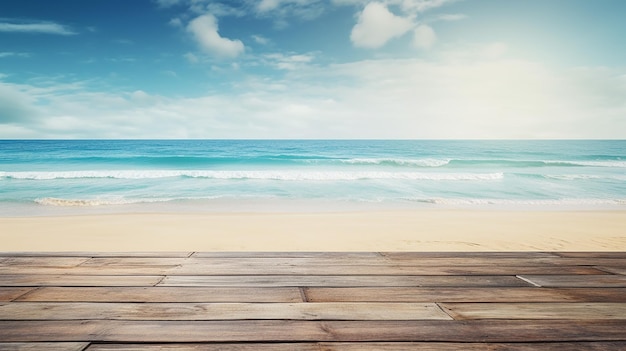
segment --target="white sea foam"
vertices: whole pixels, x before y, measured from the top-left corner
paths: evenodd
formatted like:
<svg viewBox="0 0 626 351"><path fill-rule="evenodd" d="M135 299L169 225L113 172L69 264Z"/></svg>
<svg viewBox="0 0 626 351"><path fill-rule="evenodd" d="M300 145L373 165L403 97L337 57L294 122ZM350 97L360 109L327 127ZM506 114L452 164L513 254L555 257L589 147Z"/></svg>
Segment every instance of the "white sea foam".
<svg viewBox="0 0 626 351"><path fill-rule="evenodd" d="M405 200L426 203L440 205L462 206L489 205L522 206L591 206L614 205L626 205L626 199L595 199L591 198L569 199L480 199L444 198L420 198L418 199L407 199Z"/></svg>
<svg viewBox="0 0 626 351"><path fill-rule="evenodd" d="M342 163L361 165L378 165L385 164L403 166L428 167L439 167L447 165L451 161L446 159L434 159L430 158L422 159L406 159L384 158L356 158L354 159L342 160Z"/></svg>
<svg viewBox="0 0 626 351"><path fill-rule="evenodd" d="M137 199L119 198L81 199L70 199L47 197L45 198L39 198L34 200L34 202L43 205L67 207L87 207L96 206L119 205L124 205L146 203L150 203L167 202L177 200L172 198Z"/></svg>
<svg viewBox="0 0 626 351"><path fill-rule="evenodd" d="M559 175L553 174L547 174L542 176L549 179L562 180L591 180L606 179L613 180L626 181L626 176L622 176L600 175L578 174L563 174Z"/></svg>
<svg viewBox="0 0 626 351"><path fill-rule="evenodd" d="M439 173L417 172L394 172L366 171L362 172L320 171L230 171L194 170L104 170L102 171L78 171L56 172L0 172L0 177L15 179L32 180L77 179L102 178L125 179L153 179L173 177L183 177L217 179L225 179L281 180L288 181L332 181L378 179L423 180L442 180L449 181L498 180L504 177L504 173Z"/></svg>
<svg viewBox="0 0 626 351"><path fill-rule="evenodd" d="M605 167L622 168L626 168L626 161L613 160L615 161L544 161L546 165L566 165L577 166L598 167Z"/></svg>

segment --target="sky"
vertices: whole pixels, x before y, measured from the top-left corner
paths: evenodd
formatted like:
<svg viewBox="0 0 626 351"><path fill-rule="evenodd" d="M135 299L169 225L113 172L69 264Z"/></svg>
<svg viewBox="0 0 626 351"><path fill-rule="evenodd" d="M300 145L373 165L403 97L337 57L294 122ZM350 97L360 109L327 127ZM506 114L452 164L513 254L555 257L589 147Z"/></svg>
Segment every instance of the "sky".
<svg viewBox="0 0 626 351"><path fill-rule="evenodd" d="M52 138L194 138L297 139L626 139L626 0L150 0L4 0L0 2L0 139Z"/></svg>

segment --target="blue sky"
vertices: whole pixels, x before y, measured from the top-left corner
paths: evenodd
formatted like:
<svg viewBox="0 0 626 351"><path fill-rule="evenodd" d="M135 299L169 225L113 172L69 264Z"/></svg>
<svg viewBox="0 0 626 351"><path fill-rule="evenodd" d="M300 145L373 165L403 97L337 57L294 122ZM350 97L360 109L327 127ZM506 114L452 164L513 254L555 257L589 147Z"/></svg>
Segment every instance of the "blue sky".
<svg viewBox="0 0 626 351"><path fill-rule="evenodd" d="M626 1L616 0L259 0L89 0L9 0L0 2L0 138L491 138L626 138L626 22Z"/></svg>

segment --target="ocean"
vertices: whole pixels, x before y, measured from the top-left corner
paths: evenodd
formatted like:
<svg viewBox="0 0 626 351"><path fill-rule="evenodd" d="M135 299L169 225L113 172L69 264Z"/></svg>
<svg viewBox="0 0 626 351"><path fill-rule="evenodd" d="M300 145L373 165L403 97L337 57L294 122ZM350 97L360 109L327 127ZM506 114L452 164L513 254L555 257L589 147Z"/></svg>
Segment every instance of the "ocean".
<svg viewBox="0 0 626 351"><path fill-rule="evenodd" d="M75 214L101 212L220 211L326 211L377 208L440 208L609 209L626 209L626 141L543 141L383 140L0 140L0 216Z"/></svg>

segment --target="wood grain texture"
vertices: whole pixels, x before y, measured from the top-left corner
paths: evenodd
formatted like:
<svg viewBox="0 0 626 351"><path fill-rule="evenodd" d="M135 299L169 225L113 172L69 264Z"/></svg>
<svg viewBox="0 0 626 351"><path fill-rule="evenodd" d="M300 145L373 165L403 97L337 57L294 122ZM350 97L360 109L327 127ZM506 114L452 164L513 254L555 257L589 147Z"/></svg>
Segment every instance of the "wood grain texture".
<svg viewBox="0 0 626 351"><path fill-rule="evenodd" d="M0 341L0 350L5 351L80 351L84 350L88 347L89 343L65 343L61 342L53 343L5 343Z"/></svg>
<svg viewBox="0 0 626 351"><path fill-rule="evenodd" d="M585 320L604 320L615 319L626 320L626 303L443 303L439 304L449 315L458 320L465 319L503 319L507 320L518 319L562 319Z"/></svg>
<svg viewBox="0 0 626 351"><path fill-rule="evenodd" d="M448 286L471 287L488 286L492 287L521 286L530 286L526 282L513 276L359 276L347 275L343 276L323 275L269 275L265 276L251 275L244 276L168 276L158 285L163 286L235 286L258 287L307 287L311 286L326 287L384 287L431 286L444 287Z"/></svg>
<svg viewBox="0 0 626 351"><path fill-rule="evenodd" d="M520 277L541 287L570 287L609 288L626 287L626 276L618 275L548 275L520 275Z"/></svg>
<svg viewBox="0 0 626 351"><path fill-rule="evenodd" d="M626 275L626 267L593 267L595 268L605 272L611 273L615 274Z"/></svg>
<svg viewBox="0 0 626 351"><path fill-rule="evenodd" d="M260 351L298 350L307 351L494 350L626 350L626 279L623 253L493 252L489 253L335 252L314 252L132 253L91 253L21 253L0 255L0 350L143 351L151 350Z"/></svg>
<svg viewBox="0 0 626 351"><path fill-rule="evenodd" d="M626 320L605 320L583 321L561 320L524 320L424 321L210 321L139 321L93 320L84 321L0 321L0 340L6 342L67 341L114 342L120 343L163 342L303 342L320 341L367 342L400 341L431 342L470 342L478 339L482 342L525 342L626 341Z"/></svg>
<svg viewBox="0 0 626 351"><path fill-rule="evenodd" d="M199 258L238 258L236 259L245 258L334 258L338 257L343 258L366 258L375 259L383 257L382 253L372 252L308 252L304 251L298 252L252 252L248 251L240 252L219 252L196 252L190 257Z"/></svg>
<svg viewBox="0 0 626 351"><path fill-rule="evenodd" d="M574 294L555 289L542 289L521 287L517 288L502 288L498 287L490 288L413 288L394 287L383 288L377 287L373 288L306 288L304 291L309 302L346 302L350 301L369 302L381 302L385 301L394 302L494 302L556 302L575 301L583 299ZM593 299L592 291L586 298ZM618 293L610 296L619 296Z"/></svg>
<svg viewBox="0 0 626 351"><path fill-rule="evenodd" d="M198 302L303 302L299 288L232 288L210 287L42 287L20 297L16 301L37 302L174 302L180 303L187 302L191 303Z"/></svg>
<svg viewBox="0 0 626 351"><path fill-rule="evenodd" d="M612 252L556 252L553 254L561 257L576 258L589 258L593 259L598 258L617 258L622 259L626 258L626 252Z"/></svg>
<svg viewBox="0 0 626 351"><path fill-rule="evenodd" d="M0 302L9 301L11 301L25 294L30 291L35 290L32 288L18 288L4 287L0 287ZM2 284L2 280L0 278L0 284Z"/></svg>
<svg viewBox="0 0 626 351"><path fill-rule="evenodd" d="M6 257L6 259L0 262L0 266L7 267L43 267L64 268L77 266L89 260L91 258L83 257Z"/></svg>
<svg viewBox="0 0 626 351"><path fill-rule="evenodd" d="M127 251L123 252L103 251L96 252L78 251L52 252L35 252L31 251L25 252L20 252L17 251L13 252L0 252L0 257L84 257L88 258L97 257L162 257L166 258L170 257L175 258L182 258L189 257L195 253L192 252L168 252L164 251L154 252L137 252Z"/></svg>
<svg viewBox="0 0 626 351"><path fill-rule="evenodd" d="M275 265L269 263L245 264L234 262L216 264L200 263L196 261L192 261L167 271L167 275L297 275L520 275L524 274L545 275L581 274L585 275L598 274L607 274L607 272L592 267L578 266L518 266L514 267L495 265L471 266L415 266L395 265L391 263L371 265L337 264L329 263L324 265L316 264L287 264Z"/></svg>
<svg viewBox="0 0 626 351"><path fill-rule="evenodd" d="M162 276L118 275L110 275L106 276L96 275L0 275L0 286L8 287L13 286L153 286L160 282L163 278Z"/></svg>
<svg viewBox="0 0 626 351"><path fill-rule="evenodd" d="M626 342L592 342L570 343L544 343L539 346L535 343L518 343L512 344L494 343L490 344L484 343L440 343L434 342L430 343L410 342L380 343L278 343L264 344L260 343L238 344L155 344L148 345L136 344L93 344L86 351L414 351L457 351L461 350L472 351L527 351L540 349L546 351L623 351L626 347Z"/></svg>
<svg viewBox="0 0 626 351"><path fill-rule="evenodd" d="M452 319L434 303L151 303L86 303L70 302L56 303L18 303L0 303L0 320L84 320L88 319L149 320L268 320L276 319L297 320L448 320Z"/></svg>

